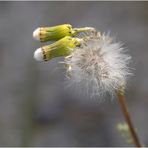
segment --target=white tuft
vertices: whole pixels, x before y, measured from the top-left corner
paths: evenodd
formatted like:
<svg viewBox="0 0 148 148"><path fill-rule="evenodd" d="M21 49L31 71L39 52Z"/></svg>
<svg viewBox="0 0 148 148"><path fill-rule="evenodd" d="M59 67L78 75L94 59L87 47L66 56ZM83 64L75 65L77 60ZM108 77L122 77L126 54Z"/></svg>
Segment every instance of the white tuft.
<svg viewBox="0 0 148 148"><path fill-rule="evenodd" d="M34 59L38 61L44 61L43 56L42 50L43 49L39 48L34 52Z"/></svg>
<svg viewBox="0 0 148 148"><path fill-rule="evenodd" d="M33 33L33 37L37 40L40 40L40 28L37 28Z"/></svg>
<svg viewBox="0 0 148 148"><path fill-rule="evenodd" d="M125 53L125 49L122 47L121 43L117 43L112 40L114 39L107 35L101 35L100 37L95 39L91 39L91 40L80 47L75 49L71 54L71 55L66 58L65 59L65 63L71 66L71 69L68 69L68 74L70 74L70 81L81 87L84 91L84 89L92 96L101 96L107 93L111 95L114 95L117 89L119 89L124 82L125 85L127 77L130 73L130 71L128 67L131 57Z"/></svg>

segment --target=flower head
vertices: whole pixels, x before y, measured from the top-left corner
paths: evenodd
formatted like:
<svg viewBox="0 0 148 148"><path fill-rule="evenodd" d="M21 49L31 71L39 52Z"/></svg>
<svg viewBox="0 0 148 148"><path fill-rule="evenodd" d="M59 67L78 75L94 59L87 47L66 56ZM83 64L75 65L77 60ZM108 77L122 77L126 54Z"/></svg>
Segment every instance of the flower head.
<svg viewBox="0 0 148 148"><path fill-rule="evenodd" d="M81 86L82 89L87 91L91 96L98 95L100 96L106 93L113 95L118 90L124 90L122 88L125 86L127 77L130 73L131 75L128 65L130 61L131 57L128 55L120 42L116 42L111 36L98 32L95 28L89 27L78 28L74 28L69 24L60 25L51 27L46 27L40 28L34 31L33 36L37 39L43 42L57 40L53 43L39 48L34 52L34 58L39 61L47 61L57 57L64 56L65 60L64 62L66 65L68 76L70 75L70 80L71 82Z"/></svg>
<svg viewBox="0 0 148 148"><path fill-rule="evenodd" d="M123 48L121 43L116 43L113 38L108 35L97 33L97 35L95 35L85 42L83 43L81 47L76 47L73 51L69 56L65 58L65 63L70 66L67 70L70 75L70 81L78 85L80 84L82 87L82 89L86 89L92 96L97 95L103 95L106 93L108 93L112 95L118 90L124 82L125 85L127 77L130 73L128 66L128 64L130 61L131 57L127 54L125 53L125 49Z"/></svg>

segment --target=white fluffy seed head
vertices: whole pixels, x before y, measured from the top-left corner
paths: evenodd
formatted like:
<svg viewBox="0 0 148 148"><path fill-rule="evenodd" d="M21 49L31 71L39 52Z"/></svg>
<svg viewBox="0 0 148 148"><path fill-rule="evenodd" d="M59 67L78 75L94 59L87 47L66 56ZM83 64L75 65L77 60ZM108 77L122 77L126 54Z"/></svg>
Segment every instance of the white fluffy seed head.
<svg viewBox="0 0 148 148"><path fill-rule="evenodd" d="M34 53L34 59L38 61L44 61L42 49L40 48L36 49L36 51Z"/></svg>
<svg viewBox="0 0 148 148"><path fill-rule="evenodd" d="M112 40L114 39L107 35L102 35L98 38L94 39L92 39L83 45L79 48L76 48L71 54L71 55L65 58L66 65L70 65L71 69L68 69L68 74L70 74L71 79L69 80L73 83L71 84L76 83L77 85L81 85L82 89L86 89L92 97L94 95L101 96L107 93L111 95L115 94L116 90L120 88L123 83L125 84L126 82L127 77L130 73L130 71L128 67L131 57L125 53L125 49L122 47L121 43L117 43Z"/></svg>
<svg viewBox="0 0 148 148"><path fill-rule="evenodd" d="M36 40L40 41L40 28L38 28L33 32L33 36Z"/></svg>

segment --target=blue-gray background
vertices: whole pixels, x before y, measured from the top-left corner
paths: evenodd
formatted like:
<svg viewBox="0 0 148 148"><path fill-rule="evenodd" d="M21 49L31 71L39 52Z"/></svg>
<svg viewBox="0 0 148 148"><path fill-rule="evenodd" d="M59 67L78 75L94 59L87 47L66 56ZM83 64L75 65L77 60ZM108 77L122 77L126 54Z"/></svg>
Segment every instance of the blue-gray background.
<svg viewBox="0 0 148 148"><path fill-rule="evenodd" d="M99 99L90 100L85 94L81 95L71 89L65 88L65 71L59 66L58 62L63 60L63 58L58 58L45 63L36 62L33 58L33 54L36 48L43 45L32 38L32 33L37 27L44 26L51 26L65 23L69 23L76 27L90 26L95 27L101 31L106 32L110 31L117 36L117 39L123 41L133 59L130 66L134 68L134 76L130 79L127 91L126 90L127 101L132 118L140 138L145 145L148 145L148 129L147 127L148 117L148 43L148 2L0 2L0 146L129 146L116 130L116 125L124 120L116 99L112 101L106 97L107 101L100 103Z"/></svg>

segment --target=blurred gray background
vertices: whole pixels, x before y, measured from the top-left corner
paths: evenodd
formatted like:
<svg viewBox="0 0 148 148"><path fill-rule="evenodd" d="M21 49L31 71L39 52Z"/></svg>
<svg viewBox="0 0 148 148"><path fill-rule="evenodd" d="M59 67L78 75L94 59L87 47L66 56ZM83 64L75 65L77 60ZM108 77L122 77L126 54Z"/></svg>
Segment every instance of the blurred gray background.
<svg viewBox="0 0 148 148"><path fill-rule="evenodd" d="M36 49L43 45L32 38L32 33L37 27L58 25L60 24L69 23L76 27L90 26L98 29L103 32L111 31L116 36L118 41L123 41L133 59L130 66L134 68L134 76L130 79L126 93L128 106L134 123L142 143L148 146L148 77L148 2L0 2L0 146L129 146L121 136L116 129L117 124L125 121L119 107L117 99L111 100L108 97L104 102L100 103L99 98L92 99L88 98L85 94L81 95L73 90L65 87L66 83L65 70L57 63L64 58L54 59L48 62L38 62L33 59L33 54Z"/></svg>

